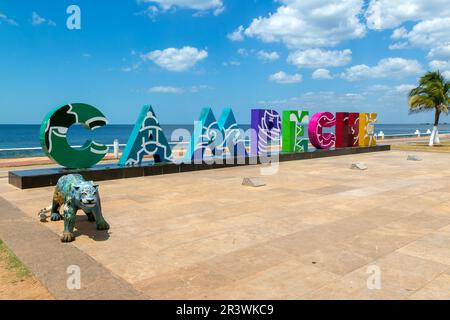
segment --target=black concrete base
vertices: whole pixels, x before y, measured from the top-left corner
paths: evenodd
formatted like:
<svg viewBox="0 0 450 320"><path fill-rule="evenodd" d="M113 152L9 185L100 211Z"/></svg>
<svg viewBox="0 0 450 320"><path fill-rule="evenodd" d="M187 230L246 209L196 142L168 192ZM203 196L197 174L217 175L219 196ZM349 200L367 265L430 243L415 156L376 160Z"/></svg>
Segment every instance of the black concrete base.
<svg viewBox="0 0 450 320"><path fill-rule="evenodd" d="M9 171L9 183L21 189L28 189L42 187L54 186L60 177L67 174L80 173L87 180L99 181L158 175L222 168L267 163L264 159L253 157L248 157L244 158L237 158L225 160L222 164L217 163L211 164L205 163L197 164L193 163L181 164L170 163L162 164L154 164L151 162L144 162L140 167L122 167L114 164L106 165L100 165L87 169L76 170L56 168L16 171ZM390 151L390 146L388 145L365 148L347 148L332 150L317 150L313 152L297 153L283 153L279 154L279 162L311 159L381 151Z"/></svg>

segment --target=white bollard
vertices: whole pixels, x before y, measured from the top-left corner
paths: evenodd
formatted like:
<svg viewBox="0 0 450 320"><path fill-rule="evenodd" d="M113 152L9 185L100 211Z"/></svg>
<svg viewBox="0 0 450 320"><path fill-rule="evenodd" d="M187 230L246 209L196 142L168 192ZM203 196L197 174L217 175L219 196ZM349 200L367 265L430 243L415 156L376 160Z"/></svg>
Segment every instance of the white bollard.
<svg viewBox="0 0 450 320"><path fill-rule="evenodd" d="M117 139L115 139L113 144L114 150L114 157L115 159L119 159L119 140Z"/></svg>
<svg viewBox="0 0 450 320"><path fill-rule="evenodd" d="M419 138L421 135L421 134L419 130L416 130L414 134L418 136Z"/></svg>

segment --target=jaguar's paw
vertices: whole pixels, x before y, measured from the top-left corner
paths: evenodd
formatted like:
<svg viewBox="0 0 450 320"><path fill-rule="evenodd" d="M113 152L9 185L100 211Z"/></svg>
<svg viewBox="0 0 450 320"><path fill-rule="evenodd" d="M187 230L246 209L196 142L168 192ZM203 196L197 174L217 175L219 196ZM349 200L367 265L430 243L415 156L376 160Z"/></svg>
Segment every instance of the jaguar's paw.
<svg viewBox="0 0 450 320"><path fill-rule="evenodd" d="M97 225L97 230L109 230L110 227L108 223L104 220L97 222L96 227Z"/></svg>
<svg viewBox="0 0 450 320"><path fill-rule="evenodd" d="M67 243L71 242L75 240L75 237L73 233L68 232L64 232L61 238L61 241L65 243Z"/></svg>
<svg viewBox="0 0 450 320"><path fill-rule="evenodd" d="M51 221L58 221L62 220L62 216L58 213L52 213L51 216Z"/></svg>

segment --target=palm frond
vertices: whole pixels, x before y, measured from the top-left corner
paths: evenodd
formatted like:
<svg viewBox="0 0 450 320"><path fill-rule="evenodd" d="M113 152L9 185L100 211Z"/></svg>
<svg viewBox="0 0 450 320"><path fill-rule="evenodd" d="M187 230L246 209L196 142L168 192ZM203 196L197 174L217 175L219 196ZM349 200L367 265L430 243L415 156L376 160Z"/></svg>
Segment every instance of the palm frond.
<svg viewBox="0 0 450 320"><path fill-rule="evenodd" d="M422 87L422 85L426 85L428 83L437 82L441 83L445 83L445 79L443 75L442 75L440 71L430 71L420 78L419 83Z"/></svg>
<svg viewBox="0 0 450 320"><path fill-rule="evenodd" d="M424 96L418 95L412 96L409 101L410 109L410 113L415 113L429 110L435 108L435 106L434 102L431 98Z"/></svg>
<svg viewBox="0 0 450 320"><path fill-rule="evenodd" d="M414 113L428 111L435 109L440 112L447 113L449 112L450 92L450 83L446 81L444 76L438 71L434 71L432 72L428 72L420 78L418 87L412 89L409 93L409 109L410 113Z"/></svg>
<svg viewBox="0 0 450 320"><path fill-rule="evenodd" d="M447 105L445 104L441 104L437 106L437 108L439 111L439 112L447 114L449 113L449 107L447 103Z"/></svg>
<svg viewBox="0 0 450 320"><path fill-rule="evenodd" d="M450 82L446 82L444 86L444 91L447 96L449 96L450 94Z"/></svg>

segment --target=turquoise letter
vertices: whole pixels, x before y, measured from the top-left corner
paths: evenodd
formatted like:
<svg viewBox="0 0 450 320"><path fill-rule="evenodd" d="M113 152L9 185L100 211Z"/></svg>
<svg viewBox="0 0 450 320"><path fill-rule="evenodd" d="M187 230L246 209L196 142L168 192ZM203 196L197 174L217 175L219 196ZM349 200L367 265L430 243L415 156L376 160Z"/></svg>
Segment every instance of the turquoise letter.
<svg viewBox="0 0 450 320"><path fill-rule="evenodd" d="M187 155L188 158L197 162L204 160L204 153L207 148L211 149L211 155L224 158L227 149L231 157L240 156L246 156L246 151L244 141L244 134L238 128L232 109L228 108L224 109L218 122L217 121L211 108L203 108L199 120L195 122L193 135L191 140L190 151Z"/></svg>
<svg viewBox="0 0 450 320"><path fill-rule="evenodd" d="M142 108L141 112L126 146L119 161L119 165L128 166L138 165L142 163L144 155L152 155L156 163L163 162L171 162L172 158L172 153L171 148L161 128L154 112L151 106L147 105Z"/></svg>

